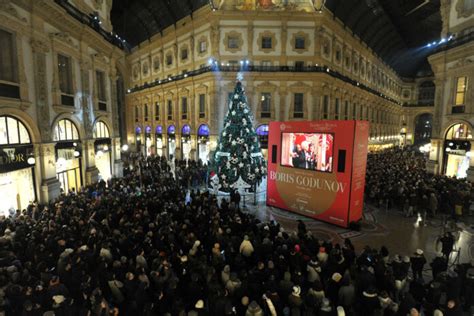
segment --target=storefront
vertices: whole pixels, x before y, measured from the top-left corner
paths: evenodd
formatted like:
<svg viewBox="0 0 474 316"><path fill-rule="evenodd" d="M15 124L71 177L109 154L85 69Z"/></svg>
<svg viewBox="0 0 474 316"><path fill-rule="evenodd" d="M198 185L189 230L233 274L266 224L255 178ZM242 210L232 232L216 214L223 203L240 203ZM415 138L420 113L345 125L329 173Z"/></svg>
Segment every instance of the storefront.
<svg viewBox="0 0 474 316"><path fill-rule="evenodd" d="M94 132L94 136L95 162L96 166L99 171L99 180L108 181L112 176L112 158L111 151L112 147L109 129L105 123L99 120L95 125Z"/></svg>
<svg viewBox="0 0 474 316"><path fill-rule="evenodd" d="M462 123L451 126L447 131L444 143L443 151L444 155L443 160L444 161L443 172L446 176L460 178L466 178L468 169L470 164L471 154L471 148L472 132L470 128L467 124Z"/></svg>
<svg viewBox="0 0 474 316"><path fill-rule="evenodd" d="M172 160L173 159L175 158L176 146L176 134L175 136L176 130L174 125L170 125L167 130L167 132L168 140L167 138L168 144L168 159Z"/></svg>
<svg viewBox="0 0 474 316"><path fill-rule="evenodd" d="M67 119L64 119L59 121L55 128L54 140L56 141L55 149L56 163L56 169L57 177L61 185L61 189L66 194L71 191L76 191L82 187L82 162L81 164L82 148L79 138L79 134L77 128L73 122Z"/></svg>
<svg viewBox="0 0 474 316"><path fill-rule="evenodd" d="M261 147L262 153L266 159L268 157L267 152L268 154L268 142L269 126L266 124L262 124L257 127L256 132Z"/></svg>
<svg viewBox="0 0 474 316"><path fill-rule="evenodd" d="M209 160L210 150L209 129L209 126L205 124L203 124L199 126L197 134L198 136L198 159L200 159L201 160L203 164L208 164Z"/></svg>
<svg viewBox="0 0 474 316"><path fill-rule="evenodd" d="M136 147L136 151L137 153L141 153L142 148L141 147L142 142L141 135L142 131L141 127L136 127L135 130Z"/></svg>
<svg viewBox="0 0 474 316"><path fill-rule="evenodd" d="M147 157L152 155L154 152L154 147L151 133L152 129L150 126L146 126L145 129L145 153Z"/></svg>
<svg viewBox="0 0 474 316"><path fill-rule="evenodd" d="M157 154L160 158L161 157L163 156L163 137L162 135L163 129L161 125L157 125L155 131L155 136L156 152L156 156Z"/></svg>
<svg viewBox="0 0 474 316"><path fill-rule="evenodd" d="M181 136L181 140L182 158L183 160L187 160L191 159L191 148L192 150L191 143L191 127L187 124L186 124L182 127Z"/></svg>
<svg viewBox="0 0 474 316"><path fill-rule="evenodd" d="M0 116L0 194L1 198L0 209L0 215L8 216L10 212L19 209L25 209L31 202L36 200L36 194L34 174L34 166L36 161L34 155L33 147L29 133L26 127L22 122L15 118L10 116Z"/></svg>

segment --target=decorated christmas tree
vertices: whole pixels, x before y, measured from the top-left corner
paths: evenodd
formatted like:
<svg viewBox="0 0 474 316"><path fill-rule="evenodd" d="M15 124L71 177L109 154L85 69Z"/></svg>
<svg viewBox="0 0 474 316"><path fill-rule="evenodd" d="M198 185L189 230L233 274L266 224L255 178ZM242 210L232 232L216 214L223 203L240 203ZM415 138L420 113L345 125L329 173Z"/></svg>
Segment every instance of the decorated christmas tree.
<svg viewBox="0 0 474 316"><path fill-rule="evenodd" d="M211 174L212 179L214 175L214 183L218 181L219 187L221 191L228 192L234 188L246 186L253 186L260 183L262 179L266 174L266 163L261 151L260 144L255 130L253 126L253 118L252 113L247 103L247 99L241 82L238 80L233 94L229 102L229 107L225 118L222 132L221 132L214 157L214 161Z"/></svg>

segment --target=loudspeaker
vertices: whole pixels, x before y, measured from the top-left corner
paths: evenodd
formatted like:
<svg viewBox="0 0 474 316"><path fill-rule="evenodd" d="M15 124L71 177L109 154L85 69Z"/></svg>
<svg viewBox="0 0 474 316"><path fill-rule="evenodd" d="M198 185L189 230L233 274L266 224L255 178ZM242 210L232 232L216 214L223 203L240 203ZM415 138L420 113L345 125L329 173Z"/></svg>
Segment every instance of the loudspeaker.
<svg viewBox="0 0 474 316"><path fill-rule="evenodd" d="M277 145L272 145L271 161L271 163L276 163L277 161Z"/></svg>
<svg viewBox="0 0 474 316"><path fill-rule="evenodd" d="M345 172L346 156L346 150L339 150L338 153L338 161L337 172Z"/></svg>

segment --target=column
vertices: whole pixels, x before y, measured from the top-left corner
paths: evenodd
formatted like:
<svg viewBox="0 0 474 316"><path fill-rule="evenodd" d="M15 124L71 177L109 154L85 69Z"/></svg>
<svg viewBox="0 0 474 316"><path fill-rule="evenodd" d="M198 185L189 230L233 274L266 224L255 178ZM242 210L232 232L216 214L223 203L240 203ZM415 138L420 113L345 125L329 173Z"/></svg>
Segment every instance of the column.
<svg viewBox="0 0 474 316"><path fill-rule="evenodd" d="M287 87L283 88L278 89L278 93L280 98L279 111L275 113L277 117L274 119L283 121L288 120L287 101L288 92L286 88Z"/></svg>
<svg viewBox="0 0 474 316"><path fill-rule="evenodd" d="M469 153L470 155L470 163L469 167L467 171L467 180L471 182L474 182L474 141L471 141L471 149Z"/></svg>
<svg viewBox="0 0 474 316"><path fill-rule="evenodd" d="M118 77L114 70L111 75L111 81L110 79L111 89L111 112L113 129L112 132L112 158L113 164L112 168L113 176L118 177L123 177L123 162L121 159L121 143L119 129L119 113L117 95L117 83ZM153 107L154 107L153 102L151 102L150 109L152 114L154 110Z"/></svg>
<svg viewBox="0 0 474 316"><path fill-rule="evenodd" d="M429 159L426 164L426 170L428 173L435 174L439 174L440 172L442 161L443 153L443 144L444 140L442 139L436 138L432 138L431 141L431 149L429 155Z"/></svg>
<svg viewBox="0 0 474 316"><path fill-rule="evenodd" d="M99 171L95 165L95 154L94 139L88 139L82 142L84 151L83 154L83 163L85 166L85 183L82 185L87 185L92 184L97 182L98 180Z"/></svg>
<svg viewBox="0 0 474 316"><path fill-rule="evenodd" d="M60 183L56 176L56 166L55 147L55 143L43 143L39 145L39 155L36 156L39 158L39 166L41 178L42 179L40 189L40 201L44 203L56 199L60 194Z"/></svg>

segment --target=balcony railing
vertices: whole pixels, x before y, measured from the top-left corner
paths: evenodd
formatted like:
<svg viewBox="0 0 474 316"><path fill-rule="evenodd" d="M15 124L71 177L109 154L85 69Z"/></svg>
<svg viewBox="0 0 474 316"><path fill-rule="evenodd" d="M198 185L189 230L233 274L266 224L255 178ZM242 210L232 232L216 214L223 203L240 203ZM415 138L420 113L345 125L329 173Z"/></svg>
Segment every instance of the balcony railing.
<svg viewBox="0 0 474 316"><path fill-rule="evenodd" d="M197 76L205 73L216 72L266 72L264 73L273 72L311 73L323 73L343 81L375 95L386 99L391 102L401 105L402 103L374 89L346 76L325 66L307 66L303 67L287 66L268 66L250 65L246 66L236 65L223 66L213 65L209 65L209 66L190 71L188 73L171 76L166 79L160 80L156 80L150 83L146 82L142 85L131 88L127 91L128 94L140 91L169 83L174 81L181 80L191 77Z"/></svg>
<svg viewBox="0 0 474 316"><path fill-rule="evenodd" d="M462 106L453 106L451 112L453 114L460 114L465 113L465 106L461 105Z"/></svg>

